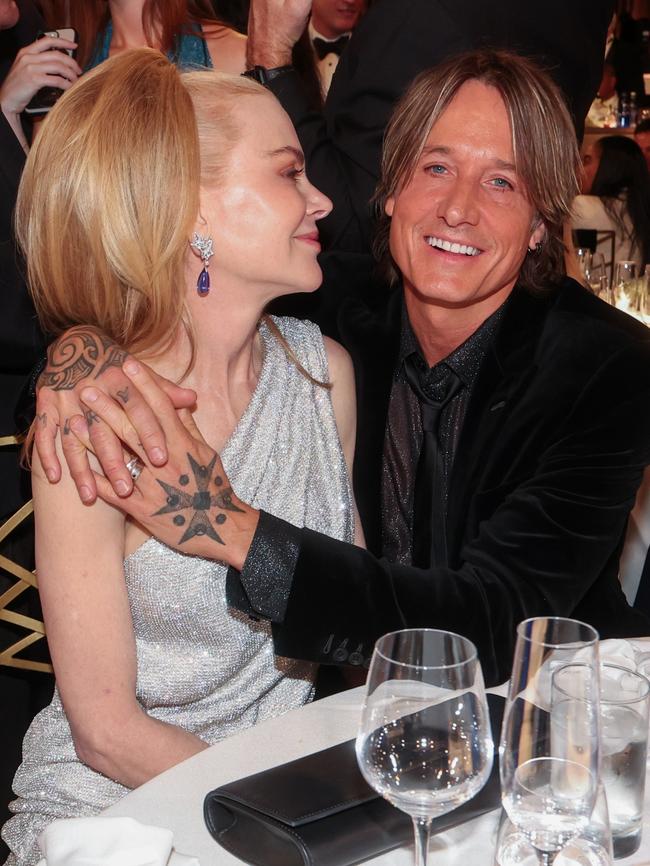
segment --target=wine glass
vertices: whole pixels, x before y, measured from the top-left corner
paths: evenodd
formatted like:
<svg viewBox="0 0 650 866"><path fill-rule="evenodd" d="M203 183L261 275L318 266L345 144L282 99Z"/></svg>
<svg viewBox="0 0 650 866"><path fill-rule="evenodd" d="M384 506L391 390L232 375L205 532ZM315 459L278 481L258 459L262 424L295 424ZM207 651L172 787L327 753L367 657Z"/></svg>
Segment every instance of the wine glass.
<svg viewBox="0 0 650 866"><path fill-rule="evenodd" d="M586 270L589 266L591 262L592 257L592 253L589 248L581 247L577 247L576 250L576 254L581 271L584 276Z"/></svg>
<svg viewBox="0 0 650 866"><path fill-rule="evenodd" d="M594 807L587 826L581 832L579 837L574 837L556 856L554 866L612 866L613 862L612 836L609 818L609 813L604 786L599 783ZM504 811L499 825L495 855L495 866L536 866L538 859L537 853L526 836L514 826Z"/></svg>
<svg viewBox="0 0 650 866"><path fill-rule="evenodd" d="M599 689L598 634L591 626L574 620L550 617L525 620L518 627L513 669L504 716L500 746L500 765L503 805L511 821L529 840L543 866L553 863L555 854L587 826L596 800L599 765Z"/></svg>
<svg viewBox="0 0 650 866"><path fill-rule="evenodd" d="M410 815L415 826L416 866L426 866L428 842L433 817L446 813L472 798L484 785L490 774L493 761L493 742L481 668L475 647L468 639L450 632L428 629L410 629L387 634L376 643L371 661L356 748L359 767L369 785L395 806Z"/></svg>
<svg viewBox="0 0 650 866"><path fill-rule="evenodd" d="M627 312L633 312L634 304L636 269L636 263L632 261L621 260L616 262L613 289L615 300L615 305L619 308Z"/></svg>
<svg viewBox="0 0 650 866"><path fill-rule="evenodd" d="M607 280L607 272L604 257L602 253L594 252L591 256L590 261L585 265L584 272L585 278L588 284L594 293L599 295L603 288L604 284L604 280Z"/></svg>

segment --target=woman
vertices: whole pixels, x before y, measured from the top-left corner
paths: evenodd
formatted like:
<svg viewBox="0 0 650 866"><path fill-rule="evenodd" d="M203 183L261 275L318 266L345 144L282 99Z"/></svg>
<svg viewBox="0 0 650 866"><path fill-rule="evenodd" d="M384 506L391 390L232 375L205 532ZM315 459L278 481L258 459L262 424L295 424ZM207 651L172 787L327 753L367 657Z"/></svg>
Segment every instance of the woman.
<svg viewBox="0 0 650 866"><path fill-rule="evenodd" d="M158 48L181 67L211 66L221 71L239 74L245 70L245 37L223 24L216 18L212 4L207 0L107 0L68 0L69 13L64 15L65 7L50 13L52 26L60 26L63 20L70 21L80 37L77 58L82 69L92 68L109 57L129 48L148 46ZM55 7L63 7L62 3L54 3Z"/></svg>
<svg viewBox="0 0 650 866"><path fill-rule="evenodd" d="M641 150L633 140L620 136L606 136L588 146L583 156L583 171L582 195L577 196L574 202L572 220L572 229L590 229L615 231L615 260L634 260L640 268L650 262L650 176Z"/></svg>
<svg viewBox="0 0 650 866"><path fill-rule="evenodd" d="M321 281L316 222L330 212L330 202L308 182L294 128L273 97L254 82L209 71L181 73L157 51L141 49L120 54L91 72L57 103L28 159L17 204L18 233L28 261L30 283L44 328L56 334L74 323L92 324L127 346L157 372L194 389L197 396L193 418L211 448L219 452L235 490L226 489L215 460L189 459L174 488L165 485L163 503L182 536L203 535L213 545L227 544L236 530L240 496L295 522L350 540L354 537L354 510L349 478L355 430L354 388L349 357L310 323L264 317L265 305L282 294L315 290ZM36 717L24 741L24 761L16 776L14 814L1 834L12 851L8 865L30 866L39 860L36 836L54 818L94 814L153 776L222 737L310 700L314 673L312 665L274 657L270 627L229 610L225 596L226 569L220 563L183 555L166 547L105 502L83 507L69 474L57 485L48 484L36 454L32 471L36 526L37 573L57 686L52 704ZM92 330L86 326L76 369L83 371L85 354L97 351ZM89 410L87 425L103 423ZM127 403L128 390L115 397Z"/></svg>

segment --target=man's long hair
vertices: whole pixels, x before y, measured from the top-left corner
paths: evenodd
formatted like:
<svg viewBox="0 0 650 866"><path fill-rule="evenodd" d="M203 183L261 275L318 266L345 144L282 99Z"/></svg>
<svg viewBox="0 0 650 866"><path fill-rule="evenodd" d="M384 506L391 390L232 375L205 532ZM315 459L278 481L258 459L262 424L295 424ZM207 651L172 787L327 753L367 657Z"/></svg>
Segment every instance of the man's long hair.
<svg viewBox="0 0 650 866"><path fill-rule="evenodd" d="M380 179L374 200L377 209L378 229L374 249L387 277L394 281L399 275L389 249L390 218L385 214L385 202L411 179L431 129L463 85L469 81L477 80L496 89L503 100L509 116L516 169L525 185L528 196L546 230L546 236L539 251L525 257L518 283L531 291L545 291L564 274L563 225L570 215L572 202L579 189L578 177L579 155L573 123L560 91L547 74L532 61L510 52L482 49L456 56L421 74L414 80L396 107L386 130Z"/></svg>

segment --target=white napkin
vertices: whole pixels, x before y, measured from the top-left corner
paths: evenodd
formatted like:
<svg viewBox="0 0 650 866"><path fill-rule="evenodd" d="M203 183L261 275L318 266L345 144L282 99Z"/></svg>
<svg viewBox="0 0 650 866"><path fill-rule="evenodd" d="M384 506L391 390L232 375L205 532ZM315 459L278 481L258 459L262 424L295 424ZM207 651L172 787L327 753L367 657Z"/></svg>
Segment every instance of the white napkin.
<svg viewBox="0 0 650 866"><path fill-rule="evenodd" d="M622 639L609 639L600 642L600 658L601 664L616 665L634 671L636 670L637 658L637 653L634 647L629 641Z"/></svg>
<svg viewBox="0 0 650 866"><path fill-rule="evenodd" d="M39 838L40 848L45 857L37 866L167 866L172 863L176 866L199 866L198 860L172 853L173 834L171 830L144 825L132 818L95 817L58 820L49 825Z"/></svg>
<svg viewBox="0 0 650 866"><path fill-rule="evenodd" d="M571 659L568 653L560 653L559 659L552 655L540 668L535 676L527 683L526 688L519 694L523 699L544 709L550 708L552 677L556 670L566 664L579 664L591 658L590 652L578 649ZM622 639L608 639L599 642L599 656L601 664L616 665L632 671L636 670L639 653L629 641Z"/></svg>

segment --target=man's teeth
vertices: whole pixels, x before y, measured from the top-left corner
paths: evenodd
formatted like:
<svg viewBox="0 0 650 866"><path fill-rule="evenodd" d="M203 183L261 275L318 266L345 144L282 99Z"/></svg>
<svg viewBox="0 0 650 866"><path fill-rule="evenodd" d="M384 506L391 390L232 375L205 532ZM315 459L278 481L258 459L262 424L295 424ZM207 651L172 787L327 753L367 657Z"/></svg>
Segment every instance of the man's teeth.
<svg viewBox="0 0 650 866"><path fill-rule="evenodd" d="M427 242L430 246L439 248L445 251L460 254L471 256L476 256L480 254L480 250L472 246L462 244L454 243L431 236L427 237Z"/></svg>

